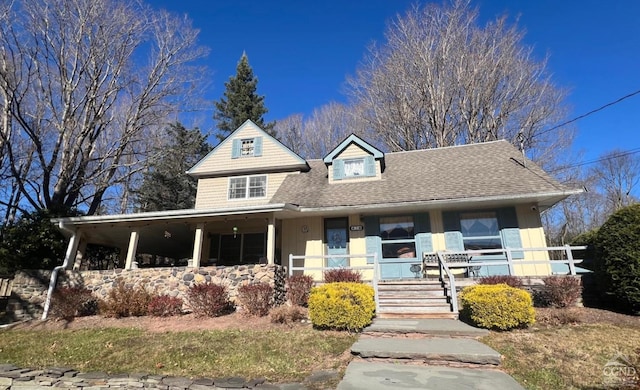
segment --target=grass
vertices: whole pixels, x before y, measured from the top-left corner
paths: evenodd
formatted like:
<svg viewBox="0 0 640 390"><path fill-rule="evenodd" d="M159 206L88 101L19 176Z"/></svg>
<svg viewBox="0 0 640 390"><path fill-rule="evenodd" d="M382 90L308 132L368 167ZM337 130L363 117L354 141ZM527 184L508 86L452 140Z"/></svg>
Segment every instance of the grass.
<svg viewBox="0 0 640 390"><path fill-rule="evenodd" d="M480 340L504 355L503 369L529 390L546 389L604 389L603 366L619 352L633 359L640 360L640 356L636 356L636 351L640 346L640 328L632 326L620 326L608 324L581 324L577 325L546 326L508 332L494 332Z"/></svg>
<svg viewBox="0 0 640 390"><path fill-rule="evenodd" d="M57 366L70 367L83 372L96 371L112 373L141 372L152 374L193 377L219 377L238 376L250 379L262 377L273 383L302 380L313 371L324 369L345 370L348 359L345 353L354 342L357 336L338 332L323 332L311 329L290 331L239 331L235 330L213 331L150 333L139 329L105 328L104 329L66 330L49 332L37 331L9 330L0 332L0 363L11 363L21 367L38 368Z"/></svg>

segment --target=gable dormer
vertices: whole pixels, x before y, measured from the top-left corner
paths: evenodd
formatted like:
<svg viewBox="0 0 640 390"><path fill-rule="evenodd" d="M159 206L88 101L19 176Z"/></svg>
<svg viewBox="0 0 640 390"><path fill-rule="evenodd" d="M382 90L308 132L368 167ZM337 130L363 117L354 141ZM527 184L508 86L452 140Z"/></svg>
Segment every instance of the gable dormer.
<svg viewBox="0 0 640 390"><path fill-rule="evenodd" d="M186 173L198 178L236 175L261 172L281 172L304 171L309 169L306 161L263 130L250 120L247 120L219 144L214 149Z"/></svg>
<svg viewBox="0 0 640 390"><path fill-rule="evenodd" d="M351 134L325 157L323 160L328 170L328 177L329 183L344 183L356 181L371 180L379 180L384 169L384 153L366 142L354 134Z"/></svg>
<svg viewBox="0 0 640 390"><path fill-rule="evenodd" d="M248 119L243 125L233 132L192 168L187 173L198 179L195 209L230 207L253 206L268 203L288 174L308 171L309 167L306 161Z"/></svg>

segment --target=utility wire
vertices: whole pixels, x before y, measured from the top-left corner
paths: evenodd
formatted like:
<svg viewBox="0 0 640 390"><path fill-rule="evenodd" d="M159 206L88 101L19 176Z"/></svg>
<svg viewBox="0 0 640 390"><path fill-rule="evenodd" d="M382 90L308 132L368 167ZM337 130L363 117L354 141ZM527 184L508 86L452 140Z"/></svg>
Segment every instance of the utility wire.
<svg viewBox="0 0 640 390"><path fill-rule="evenodd" d="M640 94L640 90L637 90L620 98L588 112L565 122L548 129L541 131L537 134L544 134L557 129L566 125L577 121L588 116L589 116L606 108L612 106L621 102L624 100L634 96Z"/></svg>
<svg viewBox="0 0 640 390"><path fill-rule="evenodd" d="M604 161L611 160L622 157L635 154L640 152L640 148L636 148L625 151L612 155L593 160L591 160L574 164L558 168L550 172L553 173L568 169L582 166L596 163Z"/></svg>

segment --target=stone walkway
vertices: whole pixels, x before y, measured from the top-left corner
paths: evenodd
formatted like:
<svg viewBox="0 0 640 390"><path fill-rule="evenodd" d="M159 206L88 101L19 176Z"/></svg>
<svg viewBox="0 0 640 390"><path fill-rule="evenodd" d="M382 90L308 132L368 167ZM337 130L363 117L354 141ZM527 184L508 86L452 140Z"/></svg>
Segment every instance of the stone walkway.
<svg viewBox="0 0 640 390"><path fill-rule="evenodd" d="M363 334L351 349L352 353L359 357L350 363L342 380L338 386L338 390L355 390L362 389L371 390L400 388L405 389L430 389L525 390L513 378L498 369L501 359L500 354L475 339L489 333L485 330L474 328L457 320L441 319L376 319L373 324L364 330Z"/></svg>
<svg viewBox="0 0 640 390"><path fill-rule="evenodd" d="M269 384L262 378L251 380L239 377L193 379L140 373L126 374L108 374L100 372L93 372L83 373L67 368L58 367L39 370L35 370L20 368L10 364L0 364L0 390L52 390L60 388L75 390L126 389L190 390L254 389L261 390L306 390L308 385L321 384L327 381L334 381L338 379L338 371L319 371L312 374L302 383Z"/></svg>

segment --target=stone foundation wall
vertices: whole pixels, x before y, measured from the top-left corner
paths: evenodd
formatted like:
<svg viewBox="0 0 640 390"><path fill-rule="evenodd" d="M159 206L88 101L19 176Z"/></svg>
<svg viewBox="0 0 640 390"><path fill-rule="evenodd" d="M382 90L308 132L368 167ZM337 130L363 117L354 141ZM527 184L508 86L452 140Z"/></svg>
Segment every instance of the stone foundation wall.
<svg viewBox="0 0 640 390"><path fill-rule="evenodd" d="M125 270L121 269L98 271L75 271L67 270L59 273L57 286L74 287L83 287L89 289L99 298L103 299L107 297L110 290L120 279L130 286L136 287L142 285L158 294L180 297L186 302L186 292L191 285L199 283L209 282L226 286L232 302L236 300L238 287L247 284L261 282L267 283L274 288L276 302L283 302L285 295L285 285L286 271L284 267L277 265L259 265L242 265L230 267L212 267L190 268L185 267L165 268L152 268ZM12 300L19 302L22 307L21 313L14 313L16 318L38 318L42 313L50 279L51 271L36 270L32 271L21 271L16 274L13 283ZM9 307L15 308L19 305L15 304Z"/></svg>

